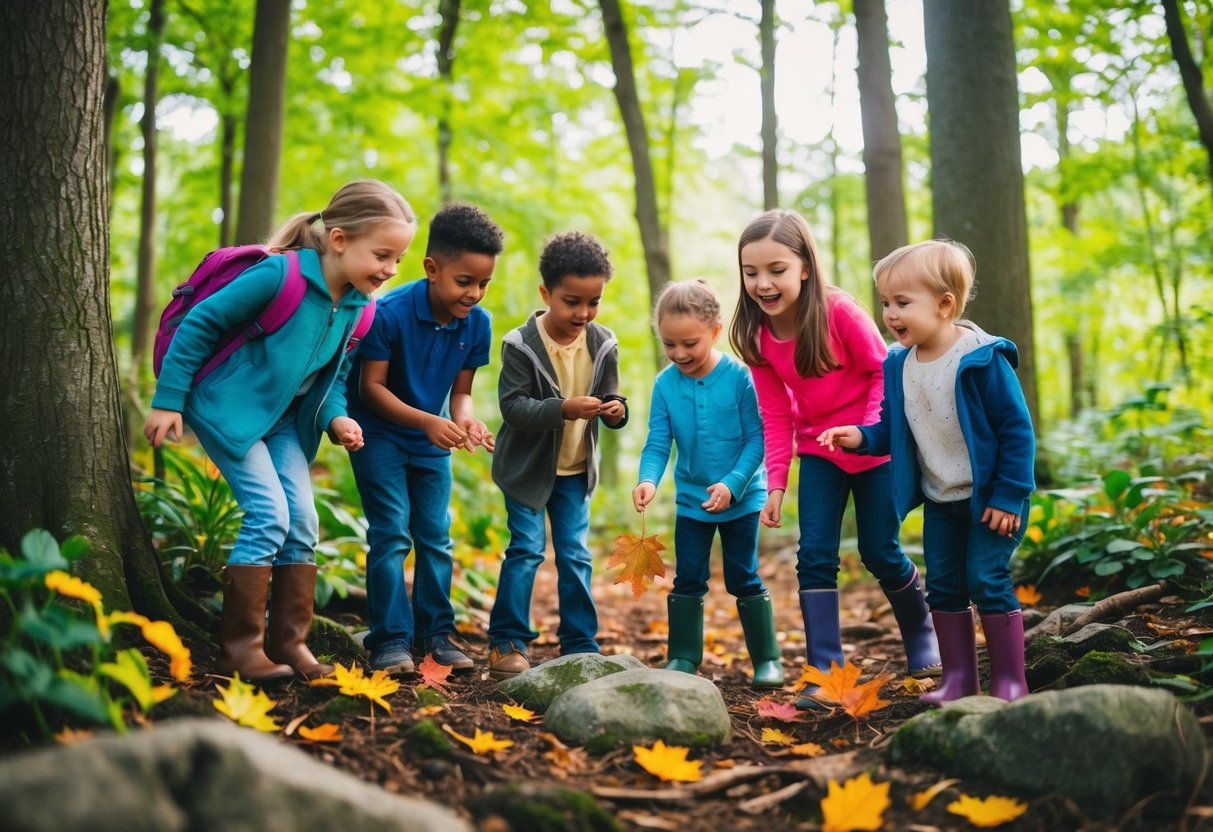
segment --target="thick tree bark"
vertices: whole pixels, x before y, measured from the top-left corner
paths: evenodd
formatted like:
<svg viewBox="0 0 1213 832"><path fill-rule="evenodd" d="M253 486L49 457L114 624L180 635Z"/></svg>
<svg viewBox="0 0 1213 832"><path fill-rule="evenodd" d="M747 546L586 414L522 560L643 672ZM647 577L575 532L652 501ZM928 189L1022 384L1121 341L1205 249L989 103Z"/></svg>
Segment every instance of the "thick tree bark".
<svg viewBox="0 0 1213 832"><path fill-rule="evenodd" d="M671 273L666 229L661 224L658 210L654 177L649 148L648 136L636 86L627 30L622 14L620 0L599 0L615 78L614 91L624 125L632 160L635 181L636 213L647 270L651 299L655 299L670 278Z"/></svg>
<svg viewBox="0 0 1213 832"><path fill-rule="evenodd" d="M147 54L143 102L144 110L141 121L143 171L142 175L140 228L136 275L136 293L131 340L131 359L130 377L133 383L139 378L141 366L146 358L152 335L152 320L157 304L156 289L155 252L157 135L156 116L161 47L165 25L164 0L152 0L149 12Z"/></svg>
<svg viewBox="0 0 1213 832"><path fill-rule="evenodd" d="M131 608L170 621L192 636L202 634L182 620L169 602L156 555L139 517L130 481L109 306L108 200L103 120L106 77L105 0L10 0L0 6L0 139L5 149L0 161L0 269L0 410L6 417L0 447L0 545L15 552L25 531L44 527L59 539L77 533L91 540L91 553L77 564L79 572L102 592L108 608Z"/></svg>
<svg viewBox="0 0 1213 832"><path fill-rule="evenodd" d="M1190 109L1196 121L1201 142L1206 152L1210 173L1210 186L1213 187L1213 106L1205 95L1202 72L1190 49L1177 0L1161 0L1168 37L1181 77Z"/></svg>
<svg viewBox="0 0 1213 832"><path fill-rule="evenodd" d="M924 0L924 14L935 230L968 245L977 261L977 292L965 315L992 333L1015 341L1021 358L1018 373L1035 426L1040 427L1036 390L1031 292L1019 128L1017 73L1008 0Z"/></svg>
<svg viewBox="0 0 1213 832"><path fill-rule="evenodd" d="M257 0L250 71L250 85L236 239L237 244L262 243L273 231L280 168L285 100L287 54L290 17L290 0Z"/></svg>
<svg viewBox="0 0 1213 832"><path fill-rule="evenodd" d="M235 142L238 123L238 118L230 113L226 112L220 116L221 133L220 156L221 157L219 186L221 217L219 225L219 247L225 247L231 244L233 203Z"/></svg>
<svg viewBox="0 0 1213 832"><path fill-rule="evenodd" d="M908 225L905 205L903 160L894 92L892 88L885 0L854 0L858 49L858 79L862 127L870 255L873 263L908 242ZM873 311L879 320L881 309L873 286L872 293Z"/></svg>
<svg viewBox="0 0 1213 832"><path fill-rule="evenodd" d="M107 195L111 211L113 199L118 157L117 148L113 138L113 130L118 110L120 106L121 89L120 80L117 75L108 75L105 89L103 113L105 149L105 154L107 162Z"/></svg>
<svg viewBox="0 0 1213 832"><path fill-rule="evenodd" d="M444 204L452 199L450 168L450 152L453 139L451 86L453 78L454 42L458 25L461 0L440 0L439 11L441 21L437 38L437 61L440 83L441 106L438 121L438 170L440 198Z"/></svg>
<svg viewBox="0 0 1213 832"><path fill-rule="evenodd" d="M763 173L764 209L779 208L778 181L777 127L777 118L774 95L775 85L775 0L761 0L760 34L761 50L760 87L762 108L761 125Z"/></svg>

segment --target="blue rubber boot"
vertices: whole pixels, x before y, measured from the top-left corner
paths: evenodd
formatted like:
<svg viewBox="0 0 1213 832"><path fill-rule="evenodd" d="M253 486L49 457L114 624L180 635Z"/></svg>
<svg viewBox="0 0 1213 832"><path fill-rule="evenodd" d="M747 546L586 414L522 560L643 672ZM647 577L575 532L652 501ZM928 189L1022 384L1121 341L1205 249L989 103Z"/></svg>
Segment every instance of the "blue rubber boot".
<svg viewBox="0 0 1213 832"><path fill-rule="evenodd" d="M807 663L825 673L830 673L832 663L842 666L845 662L842 650L839 621L839 594L837 588L800 590L799 597L806 637ZM818 687L810 685L803 688L795 703L797 708L804 710L825 708L823 704L812 698Z"/></svg>
<svg viewBox="0 0 1213 832"><path fill-rule="evenodd" d="M907 658L910 676L917 678L940 676L942 671L941 660L936 635L928 607L919 582L919 573L916 566L910 580L900 588L891 590L882 583L881 587L890 604L899 628Z"/></svg>

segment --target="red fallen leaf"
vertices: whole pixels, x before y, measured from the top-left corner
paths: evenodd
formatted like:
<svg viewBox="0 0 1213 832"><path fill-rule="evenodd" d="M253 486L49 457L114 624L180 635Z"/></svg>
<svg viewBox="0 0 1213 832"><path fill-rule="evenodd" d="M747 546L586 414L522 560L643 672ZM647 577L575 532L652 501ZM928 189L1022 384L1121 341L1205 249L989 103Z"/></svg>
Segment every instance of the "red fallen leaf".
<svg viewBox="0 0 1213 832"><path fill-rule="evenodd" d="M446 681L451 672L451 667L437 663L432 656L427 655L424 661L416 669L422 680L420 687L427 686L449 696L451 692L446 685Z"/></svg>
<svg viewBox="0 0 1213 832"><path fill-rule="evenodd" d="M799 722L803 717L803 713L797 709L793 703L783 702L776 702L767 696L755 703L754 709L758 716L771 719L775 719L784 722Z"/></svg>

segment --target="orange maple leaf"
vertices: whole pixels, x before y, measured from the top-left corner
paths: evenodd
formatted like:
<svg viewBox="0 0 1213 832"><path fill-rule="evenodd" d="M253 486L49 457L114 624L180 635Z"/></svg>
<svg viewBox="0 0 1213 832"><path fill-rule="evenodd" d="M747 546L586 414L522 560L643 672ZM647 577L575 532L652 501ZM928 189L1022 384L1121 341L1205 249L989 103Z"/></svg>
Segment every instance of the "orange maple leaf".
<svg viewBox="0 0 1213 832"><path fill-rule="evenodd" d="M1015 594L1021 605L1030 606L1037 604L1042 599L1042 595L1034 584L1017 585L1014 590Z"/></svg>
<svg viewBox="0 0 1213 832"><path fill-rule="evenodd" d="M425 659L416 669L422 680L418 687L429 687L439 692L449 696L450 692L446 685L446 681L452 670L451 666L442 665L436 662L432 655L427 655Z"/></svg>
<svg viewBox="0 0 1213 832"><path fill-rule="evenodd" d="M656 577L665 577L665 567L660 554L665 548L656 535L646 537L629 534L617 536L613 544L607 564L608 569L623 565L624 569L616 576L615 584L631 582L634 598L639 599L647 589L648 584Z"/></svg>
<svg viewBox="0 0 1213 832"><path fill-rule="evenodd" d="M811 696L822 701L835 703L856 720L863 718L868 714L890 704L889 700L880 699L878 695L882 687L896 677L894 673L882 673L862 685L857 683L862 672L847 660L841 668L834 661L828 674L812 666L806 666L797 684L798 690L808 684L818 685L818 690Z"/></svg>
<svg viewBox="0 0 1213 832"><path fill-rule="evenodd" d="M299 729L300 736L309 741L314 743L331 742L339 742L344 738L338 726L331 723L325 723L315 728L311 728L307 726L301 726Z"/></svg>

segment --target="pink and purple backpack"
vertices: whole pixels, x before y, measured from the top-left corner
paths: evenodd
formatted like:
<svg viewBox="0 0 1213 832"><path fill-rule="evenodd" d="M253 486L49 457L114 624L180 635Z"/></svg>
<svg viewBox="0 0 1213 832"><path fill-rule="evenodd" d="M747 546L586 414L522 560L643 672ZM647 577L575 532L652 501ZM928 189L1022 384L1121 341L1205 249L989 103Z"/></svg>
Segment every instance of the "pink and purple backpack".
<svg viewBox="0 0 1213 832"><path fill-rule="evenodd" d="M266 247L259 245L223 247L209 252L188 279L173 290L172 298L163 310L153 345L153 372L159 377L164 357L180 324L194 305L225 287L245 271L273 253ZM219 340L217 349L195 376L194 383L200 382L233 353L250 340L270 334L282 327L298 307L307 291L307 281L301 274L297 251L287 249L287 274L282 286L274 297L253 321L229 331ZM363 309L345 349L347 353L355 348L370 328L375 313L375 301L372 297Z"/></svg>

